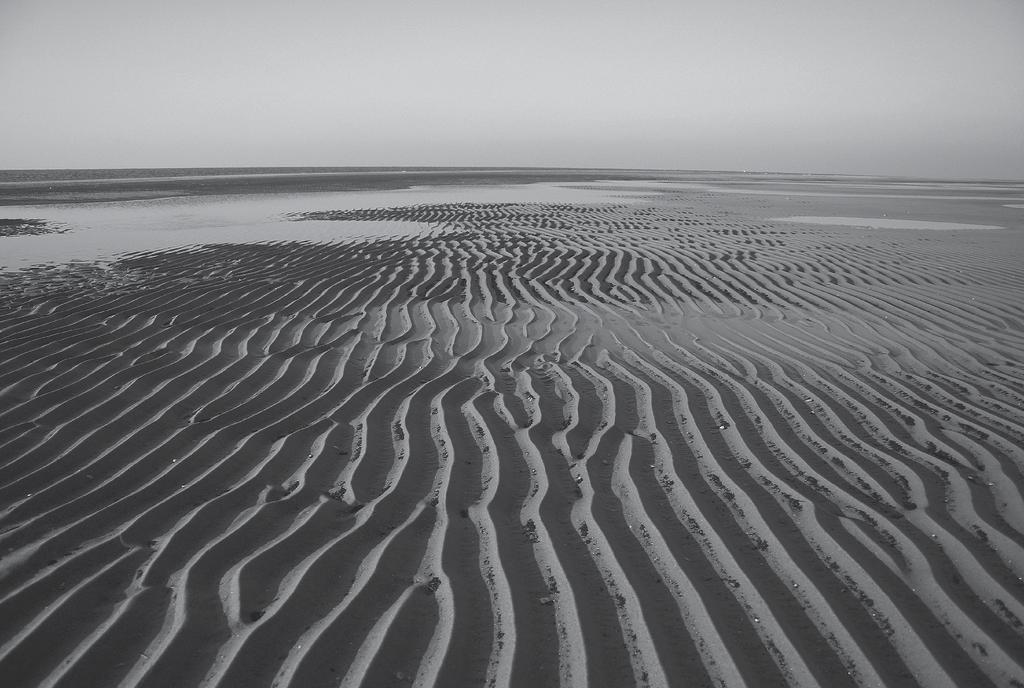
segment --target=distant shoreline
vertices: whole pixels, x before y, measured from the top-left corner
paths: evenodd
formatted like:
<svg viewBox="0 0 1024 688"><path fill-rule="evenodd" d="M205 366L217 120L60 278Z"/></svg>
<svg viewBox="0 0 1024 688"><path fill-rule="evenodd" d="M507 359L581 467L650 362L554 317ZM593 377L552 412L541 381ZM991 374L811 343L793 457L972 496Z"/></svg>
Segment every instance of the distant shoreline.
<svg viewBox="0 0 1024 688"><path fill-rule="evenodd" d="M664 172L503 168L434 168L430 169L366 168L296 168L228 168L192 169L176 168L172 169L126 170L0 171L0 206L142 200L176 196L353 191L400 189L424 185L441 186L570 182L588 182L608 179L645 181L667 176Z"/></svg>
<svg viewBox="0 0 1024 688"><path fill-rule="evenodd" d="M867 180L889 184L958 184L974 190L997 184L1020 184L1012 181L953 179L944 180L905 177L792 173L581 168L461 167L441 168L419 167L346 168L292 167L239 167L235 168L135 168L113 169L0 170L0 206L87 203L155 199L179 196L334 192L405 189L420 186L472 186L542 183L579 183L603 181L672 182L723 184L741 192L767 184L777 188L811 182L850 185Z"/></svg>

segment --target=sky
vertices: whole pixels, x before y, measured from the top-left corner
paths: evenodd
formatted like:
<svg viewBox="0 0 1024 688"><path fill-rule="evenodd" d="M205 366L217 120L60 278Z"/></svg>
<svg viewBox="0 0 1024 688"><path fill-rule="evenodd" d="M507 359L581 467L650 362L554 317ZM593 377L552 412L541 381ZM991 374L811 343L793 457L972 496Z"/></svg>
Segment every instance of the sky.
<svg viewBox="0 0 1024 688"><path fill-rule="evenodd" d="M1024 179L1024 3L1019 0L570 0L464 0L351 2L347 0L1 0L0 5L0 169L313 165L338 166L545 166L732 170Z"/></svg>

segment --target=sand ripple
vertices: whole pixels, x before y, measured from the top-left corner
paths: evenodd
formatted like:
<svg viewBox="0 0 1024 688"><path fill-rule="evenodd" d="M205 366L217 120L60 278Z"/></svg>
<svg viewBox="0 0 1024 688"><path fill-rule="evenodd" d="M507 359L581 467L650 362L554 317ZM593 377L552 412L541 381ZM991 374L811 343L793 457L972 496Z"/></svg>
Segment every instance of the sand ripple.
<svg viewBox="0 0 1024 688"><path fill-rule="evenodd" d="M219 245L130 255L115 264L0 276L0 665L5 685L669 686L1020 686L1024 680L1024 267L1018 240L1008 231L989 237L910 232L883 237L843 229L748 221L651 199L623 204L454 204L314 213L295 219L417 221L436 226L434 236L342 242Z"/></svg>

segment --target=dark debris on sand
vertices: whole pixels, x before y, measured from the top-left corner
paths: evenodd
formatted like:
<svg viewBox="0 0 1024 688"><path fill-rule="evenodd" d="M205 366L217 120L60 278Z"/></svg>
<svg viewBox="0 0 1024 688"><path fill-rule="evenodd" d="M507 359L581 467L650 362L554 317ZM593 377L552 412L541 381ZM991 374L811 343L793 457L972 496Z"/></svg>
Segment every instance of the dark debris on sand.
<svg viewBox="0 0 1024 688"><path fill-rule="evenodd" d="M62 224L39 219L5 218L0 218L0 237L32 235L39 235L57 233L63 233L69 231L68 227Z"/></svg>

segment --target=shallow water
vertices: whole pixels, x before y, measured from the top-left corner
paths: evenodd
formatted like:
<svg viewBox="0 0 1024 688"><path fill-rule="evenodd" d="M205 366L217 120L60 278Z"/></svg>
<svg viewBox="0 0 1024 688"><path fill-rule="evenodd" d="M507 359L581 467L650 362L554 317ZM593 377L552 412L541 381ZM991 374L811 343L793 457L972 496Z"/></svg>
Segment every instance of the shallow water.
<svg viewBox="0 0 1024 688"><path fill-rule="evenodd" d="M202 244L280 241L337 241L422 234L439 228L411 222L379 222L289 221L287 214L324 210L389 207L444 202L597 202L609 200L604 192L552 184L529 184L512 186L446 187L418 187L400 190L209 196L175 196L161 199L72 204L0 206L0 218L29 218L61 223L71 230L60 234L3 237L0 246L0 270L16 270L43 263L108 260L127 252L146 251Z"/></svg>
<svg viewBox="0 0 1024 688"><path fill-rule="evenodd" d="M761 179L756 175L730 175L710 176L706 179L677 180L673 179L642 181L619 181L602 183L623 188L645 188L651 191L678 192L700 191L721 194L772 197L844 198L861 199L919 199L955 201L996 201L1015 203L1024 202L1024 187L1019 183L998 184L949 182L940 180L922 181L879 180L873 183L855 182L848 179Z"/></svg>
<svg viewBox="0 0 1024 688"><path fill-rule="evenodd" d="M772 218L777 221L858 227L865 227L883 229L908 229L931 230L976 230L1005 229L1005 227L993 225L970 224L966 223L882 218L849 217L829 216L791 216L791 217Z"/></svg>
<svg viewBox="0 0 1024 688"><path fill-rule="evenodd" d="M444 228L409 222L290 222L289 213L463 202L536 202L621 203L664 194L666 199L704 214L723 212L756 221L783 221L883 229L1020 229L1021 184L865 179L796 178L718 173L665 173L665 179L501 184L447 184L407 188L348 191L284 192L271 178L257 193L239 192L216 195L191 191L163 198L110 200L120 180L108 180L107 201L0 206L0 218L41 219L61 224L71 230L65 233L0 238L0 270L16 270L44 263L109 260L126 253L214 243L289 241L326 242L415 235Z"/></svg>

